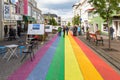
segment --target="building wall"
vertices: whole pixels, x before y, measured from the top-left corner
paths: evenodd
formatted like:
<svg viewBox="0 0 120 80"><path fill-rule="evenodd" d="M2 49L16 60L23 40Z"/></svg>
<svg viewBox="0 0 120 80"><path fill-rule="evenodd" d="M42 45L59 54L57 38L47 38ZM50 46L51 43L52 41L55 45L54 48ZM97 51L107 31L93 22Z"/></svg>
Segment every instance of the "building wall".
<svg viewBox="0 0 120 80"><path fill-rule="evenodd" d="M1 11L0 16L0 40L4 39L3 38L3 29L4 31L3 26L3 21L2 23L3 19L3 0L0 0L0 13Z"/></svg>
<svg viewBox="0 0 120 80"><path fill-rule="evenodd" d="M23 16L24 12L24 1L22 0L18 0L18 2L16 4L16 13L18 14L22 14Z"/></svg>

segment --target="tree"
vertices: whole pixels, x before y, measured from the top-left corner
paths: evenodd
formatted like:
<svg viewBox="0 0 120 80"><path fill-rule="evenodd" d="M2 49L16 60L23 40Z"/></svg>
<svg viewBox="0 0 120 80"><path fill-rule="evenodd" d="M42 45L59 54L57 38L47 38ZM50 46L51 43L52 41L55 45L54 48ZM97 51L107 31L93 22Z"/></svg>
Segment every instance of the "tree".
<svg viewBox="0 0 120 80"><path fill-rule="evenodd" d="M53 18L51 19L49 19L49 25L51 25L56 26L57 24L56 20Z"/></svg>
<svg viewBox="0 0 120 80"><path fill-rule="evenodd" d="M109 49L111 49L110 40L110 30L109 26L111 21L112 21L112 14L113 16L114 12L119 11L119 5L118 7L120 0L89 0L89 4L90 2L91 6L92 4L95 9L94 13L98 13L105 21L106 23L107 21L108 29L109 42L108 40L109 44Z"/></svg>
<svg viewBox="0 0 120 80"><path fill-rule="evenodd" d="M79 25L80 23L80 19L79 21L80 17L79 15L76 16L74 16L72 21L73 25Z"/></svg>
<svg viewBox="0 0 120 80"><path fill-rule="evenodd" d="M71 24L72 23L68 22L67 26L70 26Z"/></svg>

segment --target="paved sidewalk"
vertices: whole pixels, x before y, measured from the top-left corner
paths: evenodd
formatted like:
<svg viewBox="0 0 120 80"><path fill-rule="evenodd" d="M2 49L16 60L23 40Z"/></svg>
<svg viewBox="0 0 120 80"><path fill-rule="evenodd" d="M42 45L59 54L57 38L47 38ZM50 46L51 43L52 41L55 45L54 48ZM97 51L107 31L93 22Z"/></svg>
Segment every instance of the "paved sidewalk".
<svg viewBox="0 0 120 80"><path fill-rule="evenodd" d="M111 40L111 48L114 50L108 50L108 46L109 48L108 43L108 37L107 36L103 36L104 42L104 46L101 45L103 44L101 44L97 46L96 47L95 42L91 41L90 43L88 40L87 41L85 35L81 35L83 36L78 36L78 38L79 38L84 42L91 48L104 58L106 58L104 59L108 62L120 73L120 40L115 40L117 39Z"/></svg>
<svg viewBox="0 0 120 80"><path fill-rule="evenodd" d="M23 56L20 56L19 52L19 48L16 53L17 53L18 57L19 58L15 57L12 57L8 62L7 59L3 59L2 57L4 56L1 54L0 55L0 65L1 63L0 70L0 80L6 80L9 75L23 64L25 64L23 63L27 61L26 60L29 60L31 63L29 56L29 54L27 58L28 59L26 59L21 63L20 61L22 57ZM6 45L13 44L18 44L18 40L20 40L20 39L24 41L25 43L26 41L26 35L25 33L22 37L21 35L21 38L14 40L10 41L4 40L5 41L0 41L0 45L4 45L2 46ZM39 43L39 48L38 49L34 49L35 54L37 51L38 50L50 40L55 36L53 35L57 35L55 34L49 34L47 39L45 40L47 41L43 41L45 42L41 44L41 40Z"/></svg>

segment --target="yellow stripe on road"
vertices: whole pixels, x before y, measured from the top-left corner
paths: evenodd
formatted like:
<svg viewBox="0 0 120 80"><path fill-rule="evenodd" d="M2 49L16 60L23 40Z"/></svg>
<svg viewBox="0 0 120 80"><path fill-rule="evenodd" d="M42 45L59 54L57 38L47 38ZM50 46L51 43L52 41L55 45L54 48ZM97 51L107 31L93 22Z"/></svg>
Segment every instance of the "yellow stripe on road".
<svg viewBox="0 0 120 80"><path fill-rule="evenodd" d="M76 57L81 70L84 77L84 80L103 80L103 79L96 69L95 68L87 57L84 53L79 46L72 37L72 36L69 35L69 39L72 45L72 47ZM75 75L77 74L72 74ZM75 80L77 79L72 79ZM70 50L70 49L69 48L69 50ZM80 79L79 78L79 80L80 80Z"/></svg>
<svg viewBox="0 0 120 80"><path fill-rule="evenodd" d="M78 64L75 56L71 45L69 40L67 36L65 38L65 80L84 80L82 76L82 74L79 68L79 65Z"/></svg>

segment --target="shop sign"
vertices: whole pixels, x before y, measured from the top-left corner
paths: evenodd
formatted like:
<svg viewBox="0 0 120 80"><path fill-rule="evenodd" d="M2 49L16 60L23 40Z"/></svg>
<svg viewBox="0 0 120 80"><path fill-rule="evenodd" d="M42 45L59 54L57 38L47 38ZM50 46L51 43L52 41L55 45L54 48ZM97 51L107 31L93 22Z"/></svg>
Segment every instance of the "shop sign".
<svg viewBox="0 0 120 80"><path fill-rule="evenodd" d="M53 27L51 26L53 25L45 25L45 32L52 32Z"/></svg>
<svg viewBox="0 0 120 80"><path fill-rule="evenodd" d="M27 34L32 35L43 35L44 33L44 24L29 24L28 26L28 30Z"/></svg>
<svg viewBox="0 0 120 80"><path fill-rule="evenodd" d="M10 20L10 6L5 4L4 7L4 20Z"/></svg>
<svg viewBox="0 0 120 80"><path fill-rule="evenodd" d="M18 20L22 21L23 19L22 15L15 15L15 19Z"/></svg>

